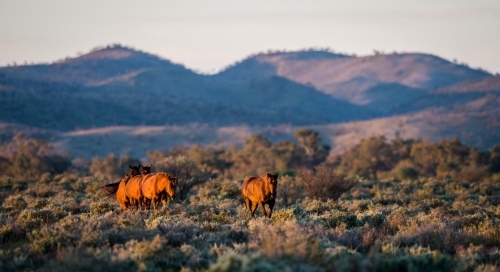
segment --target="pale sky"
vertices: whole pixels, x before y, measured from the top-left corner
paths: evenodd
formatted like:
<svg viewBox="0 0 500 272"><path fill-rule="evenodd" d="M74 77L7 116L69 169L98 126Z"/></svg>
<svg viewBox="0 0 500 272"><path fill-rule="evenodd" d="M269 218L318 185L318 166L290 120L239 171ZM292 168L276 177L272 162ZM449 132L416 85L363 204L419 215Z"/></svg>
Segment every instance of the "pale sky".
<svg viewBox="0 0 500 272"><path fill-rule="evenodd" d="M117 43L145 51L184 65L198 72L213 73L251 54L271 50L297 50L307 48L329 48L337 52L361 55L373 54L373 50L385 52L420 52L434 54L449 60L455 59L474 68L479 67L493 73L500 73L500 0L428 0L410 1L398 0L332 1L262 0L242 1L238 0L168 1L44 0L24 0L10 1L0 0L0 65L49 62L87 52L94 47Z"/></svg>

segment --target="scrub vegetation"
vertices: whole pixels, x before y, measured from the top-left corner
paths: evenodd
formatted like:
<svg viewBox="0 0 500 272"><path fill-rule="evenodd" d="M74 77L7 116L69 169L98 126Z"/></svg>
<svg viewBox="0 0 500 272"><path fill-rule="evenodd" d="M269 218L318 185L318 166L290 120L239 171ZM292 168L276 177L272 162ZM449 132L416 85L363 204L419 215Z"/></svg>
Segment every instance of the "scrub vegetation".
<svg viewBox="0 0 500 272"><path fill-rule="evenodd" d="M175 172L178 198L160 206L159 211L136 209L122 211L116 199L105 194L101 186L117 181L125 176L129 164L138 164L138 159L109 156L88 161L55 152L46 142L18 136L0 146L0 271L9 271L308 271L499 271L500 262L500 147L494 146L487 152L480 152L454 139L435 142L397 139L389 142L380 136L363 140L340 156L328 156L330 148L323 145L317 133L308 129L295 132L296 140L272 143L263 136L253 135L240 147L189 146L148 152L147 165L153 164L152 172ZM276 203L271 218L265 218L259 209L254 219L246 209L241 194L241 186L246 176L261 176L267 172L279 174Z"/></svg>

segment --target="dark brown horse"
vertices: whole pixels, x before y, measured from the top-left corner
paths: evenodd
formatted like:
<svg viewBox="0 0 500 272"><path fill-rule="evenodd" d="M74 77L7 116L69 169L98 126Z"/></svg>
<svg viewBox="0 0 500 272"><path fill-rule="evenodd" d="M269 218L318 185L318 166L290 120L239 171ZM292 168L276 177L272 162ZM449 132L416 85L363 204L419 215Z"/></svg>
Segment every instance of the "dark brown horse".
<svg viewBox="0 0 500 272"><path fill-rule="evenodd" d="M142 167L142 175L144 176L151 173L152 164L149 166L142 166L142 164L140 164L139 167Z"/></svg>
<svg viewBox="0 0 500 272"><path fill-rule="evenodd" d="M140 167L141 169L142 165L137 166L133 166L129 165L130 170L131 169L130 173L131 177L132 177L136 176L140 174Z"/></svg>
<svg viewBox="0 0 500 272"><path fill-rule="evenodd" d="M167 193L172 199L175 199L175 185L176 179L165 173L162 172L154 174L151 174L144 176L141 190L144 201L152 201L154 210L156 212L160 201L165 200L166 203L166 197Z"/></svg>
<svg viewBox="0 0 500 272"><path fill-rule="evenodd" d="M277 184L278 174L274 175L269 173L260 177L250 177L245 180L242 186L242 195L245 202L246 207L251 213L253 218L256 210L259 204L264 215L271 218L273 208L275 204L277 188ZM265 204L268 204L269 208L269 215L266 211Z"/></svg>

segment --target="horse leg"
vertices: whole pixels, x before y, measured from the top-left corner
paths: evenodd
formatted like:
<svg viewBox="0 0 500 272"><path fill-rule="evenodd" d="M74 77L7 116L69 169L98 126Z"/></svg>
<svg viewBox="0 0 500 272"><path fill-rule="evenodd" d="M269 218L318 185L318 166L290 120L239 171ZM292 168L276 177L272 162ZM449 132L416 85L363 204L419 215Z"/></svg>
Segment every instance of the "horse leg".
<svg viewBox="0 0 500 272"><path fill-rule="evenodd" d="M167 206L167 201L168 201L166 196L163 198L161 198L161 202L162 202L164 208L168 207Z"/></svg>
<svg viewBox="0 0 500 272"><path fill-rule="evenodd" d="M250 200L248 198L244 198L245 205L248 211L249 209L250 213L252 210L250 204Z"/></svg>
<svg viewBox="0 0 500 272"><path fill-rule="evenodd" d="M251 207L251 211L250 209L252 217L255 217L255 215L254 215L256 210L258 206L258 203L252 203L249 199L249 206Z"/></svg>
<svg viewBox="0 0 500 272"><path fill-rule="evenodd" d="M273 208L275 204L275 202L273 201L269 203L268 202L270 212L269 213L269 217L270 219L273 211Z"/></svg>
<svg viewBox="0 0 500 272"><path fill-rule="evenodd" d="M152 199L154 211L155 215L157 212L157 210L160 200L159 198L154 198Z"/></svg>
<svg viewBox="0 0 500 272"><path fill-rule="evenodd" d="M259 203L259 204L263 213L266 218L268 215L266 211L265 204L262 202Z"/></svg>

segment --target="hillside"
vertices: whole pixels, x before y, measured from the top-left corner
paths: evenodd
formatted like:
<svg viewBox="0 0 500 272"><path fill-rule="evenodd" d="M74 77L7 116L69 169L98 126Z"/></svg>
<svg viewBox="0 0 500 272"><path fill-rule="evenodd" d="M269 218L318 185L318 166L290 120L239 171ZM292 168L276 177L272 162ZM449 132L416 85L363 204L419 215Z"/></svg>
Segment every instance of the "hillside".
<svg viewBox="0 0 500 272"><path fill-rule="evenodd" d="M1 121L43 128L67 131L72 129L122 125L162 125L166 124L181 125L192 123L198 123L223 126L244 124L257 125L291 124L295 125L320 124L366 119L378 115L373 111L326 95L310 87L276 76L264 77L238 83L216 81L154 56L118 46L105 48L79 57L48 65L40 65L0 68L0 94L5 106L0 108Z"/></svg>
<svg viewBox="0 0 500 272"><path fill-rule="evenodd" d="M311 86L328 95L390 114L391 109L411 102L426 94L430 90L464 81L481 79L490 76L488 73L452 63L432 55L411 53L367 56L363 57L353 57L319 51L260 54L249 58L214 76L220 80L245 80L252 78L272 75L277 75L299 83Z"/></svg>
<svg viewBox="0 0 500 272"><path fill-rule="evenodd" d="M186 70L183 66L175 64L167 60L162 59L156 56L117 45L103 48L98 48L87 54L74 58L66 58L65 60L50 64L36 65L30 65L11 67L4 67L0 68L0 73L7 77L23 79L37 80L43 82L57 82L75 85L79 85L92 86L105 84L110 79L143 70L157 68L177 70Z"/></svg>
<svg viewBox="0 0 500 272"><path fill-rule="evenodd" d="M9 139L17 132L46 139L78 156L104 155L110 152L119 154L126 153L142 157L148 149L166 149L175 145L202 144L238 144L252 133L262 133L274 140L292 139L293 130L305 127L317 130L333 148L331 152L338 153L365 137L383 134L390 139L397 135L407 138L441 139L458 136L468 144L484 149L497 142L499 113L496 106L500 95L500 76L492 76L482 71L455 64L435 56L422 54L397 54L356 57L322 51L306 51L260 54L252 56L215 75L201 75L160 57L120 46L109 46L78 57L50 64L0 68L0 120L2 141Z"/></svg>

